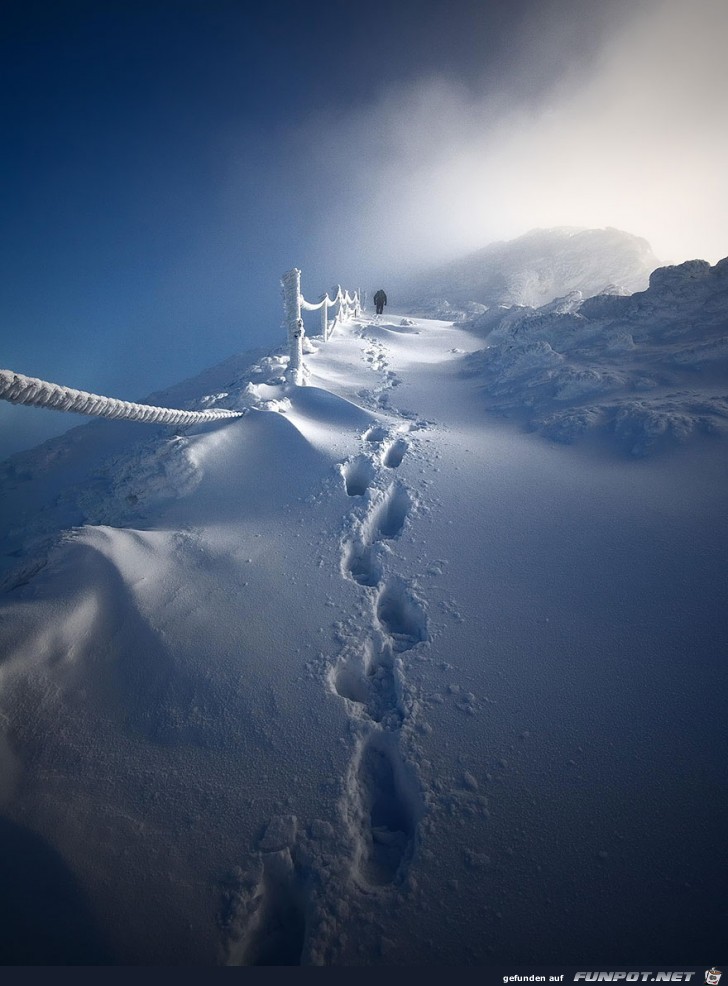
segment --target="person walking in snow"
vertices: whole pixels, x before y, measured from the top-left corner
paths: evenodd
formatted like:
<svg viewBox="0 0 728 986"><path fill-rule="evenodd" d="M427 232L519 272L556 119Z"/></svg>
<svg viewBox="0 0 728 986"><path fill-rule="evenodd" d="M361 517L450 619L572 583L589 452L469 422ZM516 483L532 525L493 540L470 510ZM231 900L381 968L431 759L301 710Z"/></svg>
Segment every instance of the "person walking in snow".
<svg viewBox="0 0 728 986"><path fill-rule="evenodd" d="M376 315L382 315L384 306L387 304L387 297L385 292L380 288L374 295L373 299L376 307Z"/></svg>

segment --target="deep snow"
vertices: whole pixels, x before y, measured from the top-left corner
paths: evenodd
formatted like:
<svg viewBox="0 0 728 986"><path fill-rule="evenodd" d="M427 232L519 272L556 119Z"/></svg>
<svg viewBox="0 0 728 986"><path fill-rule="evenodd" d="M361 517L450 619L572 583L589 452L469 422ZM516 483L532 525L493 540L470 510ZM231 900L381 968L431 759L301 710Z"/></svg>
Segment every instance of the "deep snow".
<svg viewBox="0 0 728 986"><path fill-rule="evenodd" d="M249 409L237 422L179 432L106 422L85 426L3 465L5 591L0 616L0 798L4 819L1 946L5 963L444 965L712 962L726 939L721 875L726 811L726 462L724 437L691 431L683 444L664 444L637 459L586 441L560 446L489 413L471 355L484 349L482 335L446 322L364 315L306 356L308 387L285 386L283 354L237 357L170 392L168 402Z"/></svg>

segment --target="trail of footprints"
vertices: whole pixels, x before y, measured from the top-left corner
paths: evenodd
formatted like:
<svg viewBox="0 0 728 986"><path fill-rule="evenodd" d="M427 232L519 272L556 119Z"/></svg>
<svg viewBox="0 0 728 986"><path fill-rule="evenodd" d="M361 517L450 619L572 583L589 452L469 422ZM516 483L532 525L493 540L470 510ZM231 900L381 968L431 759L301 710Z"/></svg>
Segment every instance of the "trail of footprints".
<svg viewBox="0 0 728 986"><path fill-rule="evenodd" d="M404 428L394 431L375 423L361 437L362 451L340 467L347 496L362 501L363 509L355 510L341 548L341 574L361 587L371 605L371 626L360 637L351 636L330 668L328 682L333 692L345 701L357 738L346 781L342 815L351 833L353 848L347 874L367 892L398 885L404 880L415 846L421 799L416 779L400 752L401 730L408 717L405 681L407 656L429 638L424 604L404 579L390 571L392 544L404 531L413 506L410 491L395 475L410 447ZM309 869L298 857L302 844L294 815L272 818L255 854L233 880L225 923L227 927L229 965L298 965L315 949L313 929L307 927L306 913L314 906L305 874ZM385 346L369 338L365 359L385 376L377 402L382 407L388 403L387 390L400 382L387 368ZM422 422L404 426L409 432L423 427ZM341 870L341 859L332 868Z"/></svg>
<svg viewBox="0 0 728 986"><path fill-rule="evenodd" d="M366 330L363 330L362 335L368 345L363 358L372 368L381 374L381 384L372 390L362 391L360 395L364 400L374 398L374 403L382 407L388 407L390 398L389 391L400 385L400 380L396 373L390 370L387 358L387 350L383 343L366 335Z"/></svg>
<svg viewBox="0 0 728 986"><path fill-rule="evenodd" d="M340 549L342 574L362 586L368 597L372 613L371 633L363 640L350 640L331 669L330 682L337 695L347 700L349 713L361 730L348 781L348 815L356 826L354 876L366 887L382 887L402 882L414 849L419 807L417 786L399 750L400 731L407 717L405 690L406 654L428 639L426 616L422 603L405 580L390 572L391 544L402 534L413 505L409 490L394 474L401 464L409 447L406 437L374 424L361 438L365 450L341 466L347 495L363 499L366 508L354 519Z"/></svg>
<svg viewBox="0 0 728 986"><path fill-rule="evenodd" d="M410 492L396 474L410 447L404 429L393 431L375 423L361 436L362 451L340 467L348 496L362 499L364 508L356 513L341 547L341 574L361 586L371 606L371 630L363 640L351 639L339 655L330 672L330 683L335 693L345 700L358 734L356 749L350 765L344 813L354 826L353 876L365 888L383 888L403 881L414 850L420 806L417 784L400 751L401 730L407 718L405 677L407 655L428 638L425 607L405 580L390 571L392 555L391 545L405 529L413 504ZM384 375L383 384L377 391L379 406L388 405L388 391L400 382L388 368L385 346L369 338L365 358ZM406 428L410 432L421 426L410 423Z"/></svg>

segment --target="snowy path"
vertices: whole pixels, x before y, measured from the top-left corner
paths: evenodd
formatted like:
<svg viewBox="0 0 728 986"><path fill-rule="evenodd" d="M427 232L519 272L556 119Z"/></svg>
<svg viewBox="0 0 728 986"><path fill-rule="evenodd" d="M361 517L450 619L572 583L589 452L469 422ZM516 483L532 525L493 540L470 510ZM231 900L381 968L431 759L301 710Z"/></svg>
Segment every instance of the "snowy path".
<svg viewBox="0 0 728 986"><path fill-rule="evenodd" d="M463 374L463 357L483 342L447 323L396 318L355 322L306 359L310 386L290 391L277 382L275 360L244 389L250 413L222 429L119 447L102 468L98 452L89 478L79 474L78 437L5 487L18 575L2 606L3 662L0 666L0 805L18 840L40 836L79 885L79 903L60 944L48 930L61 877L34 904L33 924L14 938L54 961L54 949L74 950L91 911L97 938L83 946L126 964L463 964L613 961L615 939L624 957L645 961L687 962L685 948L716 949L721 920L706 892L722 845L723 815L702 810L706 791L721 791L727 750L722 726L726 641L722 596L728 535L724 517L725 461L700 447L654 463L627 462L552 445L485 417L477 380ZM70 524L72 533L39 561L44 532ZM33 502L36 527L23 561L23 502ZM228 368L206 378L207 393L231 391ZM102 449L103 430L87 434Z"/></svg>

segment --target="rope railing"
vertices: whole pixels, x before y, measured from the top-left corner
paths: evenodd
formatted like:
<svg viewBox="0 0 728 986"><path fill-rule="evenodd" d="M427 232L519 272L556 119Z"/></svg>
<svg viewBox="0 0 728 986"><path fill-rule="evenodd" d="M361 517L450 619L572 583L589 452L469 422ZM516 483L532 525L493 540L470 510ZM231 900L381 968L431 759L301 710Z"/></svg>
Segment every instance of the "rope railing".
<svg viewBox="0 0 728 986"><path fill-rule="evenodd" d="M125 401L79 390L20 374L8 369L0 369L0 398L11 403L48 408L85 415L169 425L190 425L241 417L246 412L223 409L210 409L195 411L167 408ZM303 384L303 342L305 331L301 311L321 311L321 327L324 341L328 341L335 326L360 312L360 299L358 290L353 296L339 286L333 299L326 293L318 303L308 302L300 293L300 270L294 268L283 275L281 282L283 293L285 320L288 332L290 355L287 380L296 385ZM339 305L334 320L329 321L329 309Z"/></svg>
<svg viewBox="0 0 728 986"><path fill-rule="evenodd" d="M245 413L223 409L212 409L192 411L160 407L130 402L77 390L20 374L0 368L0 398L15 404L29 405L112 419L122 419L150 423L170 425L193 425L217 420L241 417Z"/></svg>
<svg viewBox="0 0 728 986"><path fill-rule="evenodd" d="M284 310L284 323L287 329L289 345L289 364L287 374L289 382L300 386L303 382L303 344L305 330L301 311L321 311L321 334L325 342L329 339L335 327L353 315L358 316L361 308L358 290L352 296L338 285L336 295L332 300L326 292L318 303L309 302L302 296L300 285L301 271L295 268L283 274L281 282ZM328 309L338 304L338 310L333 320L329 322Z"/></svg>

